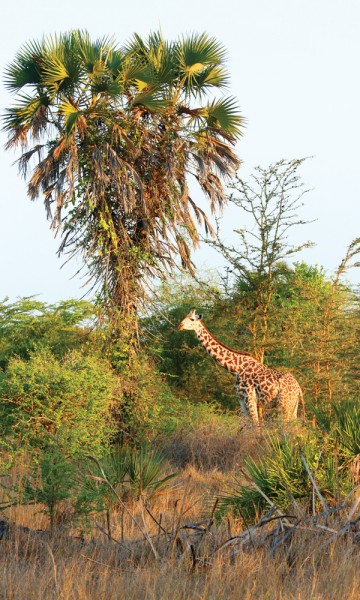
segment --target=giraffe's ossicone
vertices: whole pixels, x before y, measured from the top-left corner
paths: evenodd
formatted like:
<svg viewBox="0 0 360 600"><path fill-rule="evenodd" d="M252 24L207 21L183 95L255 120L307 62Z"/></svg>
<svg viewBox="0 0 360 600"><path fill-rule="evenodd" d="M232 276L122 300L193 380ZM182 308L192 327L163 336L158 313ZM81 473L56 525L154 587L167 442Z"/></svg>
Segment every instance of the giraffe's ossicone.
<svg viewBox="0 0 360 600"><path fill-rule="evenodd" d="M270 405L277 406L287 421L296 418L299 402L302 398L302 391L297 381L291 374L278 371L268 367L259 362L255 357L246 352L234 351L217 340L208 330L202 322L202 316L197 314L193 309L183 320L178 327L178 330L193 330L208 353L222 366L235 375L235 388L243 414L250 415L255 424L259 424L259 405Z"/></svg>

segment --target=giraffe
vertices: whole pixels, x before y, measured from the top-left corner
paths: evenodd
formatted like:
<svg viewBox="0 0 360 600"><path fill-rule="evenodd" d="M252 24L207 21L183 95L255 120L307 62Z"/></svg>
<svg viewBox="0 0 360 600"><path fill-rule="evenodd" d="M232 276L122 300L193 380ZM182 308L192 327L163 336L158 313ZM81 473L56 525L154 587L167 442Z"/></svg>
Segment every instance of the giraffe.
<svg viewBox="0 0 360 600"><path fill-rule="evenodd" d="M217 340L209 331L202 322L202 315L198 315L193 309L178 326L178 330L193 330L206 351L222 366L235 376L235 390L238 397L243 414L251 417L255 424L259 426L259 418L258 405L276 405L287 421L297 417L298 404L302 397L302 391L297 381L291 374L277 371L264 365L249 353L232 350Z"/></svg>

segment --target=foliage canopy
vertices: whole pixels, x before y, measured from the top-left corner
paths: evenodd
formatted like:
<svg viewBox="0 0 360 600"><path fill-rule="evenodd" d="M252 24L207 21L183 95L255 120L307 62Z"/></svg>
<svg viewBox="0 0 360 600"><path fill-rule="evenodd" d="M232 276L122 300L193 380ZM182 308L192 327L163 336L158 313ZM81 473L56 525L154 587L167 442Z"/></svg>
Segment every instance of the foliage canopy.
<svg viewBox="0 0 360 600"><path fill-rule="evenodd" d="M191 249L198 241L197 224L203 224L208 232L211 226L205 213L190 196L187 176L192 175L209 200L212 212L226 201L222 180L228 179L240 164L233 149L244 123L233 98L203 99L207 93L225 88L229 81L225 64L226 50L213 38L205 34L194 34L169 43L158 31L143 39L136 34L120 49L110 37L92 41L86 31L74 31L25 44L6 71L6 86L16 94L16 102L4 115L4 128L8 135L8 147L20 146L19 168L24 177L28 177L30 166L35 166L28 182L28 194L33 200L43 195L48 216L55 231L61 231L62 239L59 252L71 255L81 253L93 284L109 308L133 315L141 301L148 277L161 276L176 265L178 256L184 268L192 272Z"/></svg>

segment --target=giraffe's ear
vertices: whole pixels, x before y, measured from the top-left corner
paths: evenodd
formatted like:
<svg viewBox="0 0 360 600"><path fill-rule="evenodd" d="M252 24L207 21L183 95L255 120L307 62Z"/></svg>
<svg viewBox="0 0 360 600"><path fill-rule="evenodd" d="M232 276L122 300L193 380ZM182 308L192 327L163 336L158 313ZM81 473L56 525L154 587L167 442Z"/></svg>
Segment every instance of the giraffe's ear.
<svg viewBox="0 0 360 600"><path fill-rule="evenodd" d="M203 316L202 314L198 314L200 315L196 315L196 319L198 320L202 320Z"/></svg>

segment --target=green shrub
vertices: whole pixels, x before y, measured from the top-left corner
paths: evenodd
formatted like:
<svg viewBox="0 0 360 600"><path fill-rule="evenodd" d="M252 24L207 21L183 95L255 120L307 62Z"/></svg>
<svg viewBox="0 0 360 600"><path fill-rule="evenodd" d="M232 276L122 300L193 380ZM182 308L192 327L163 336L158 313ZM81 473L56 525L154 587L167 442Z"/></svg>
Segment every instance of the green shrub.
<svg viewBox="0 0 360 600"><path fill-rule="evenodd" d="M70 455L86 451L101 455L115 432L110 412L115 398L118 381L107 362L73 351L60 361L46 347L30 354L29 361L18 358L11 359L6 372L0 374L0 431L2 436L14 441L45 448L50 443L55 442Z"/></svg>
<svg viewBox="0 0 360 600"><path fill-rule="evenodd" d="M53 305L42 302L32 297L20 299L11 304L7 299L0 302L0 367L5 369L10 359L15 356L25 359L29 358L31 352L41 346L50 348L56 357L60 358L71 350L83 348L93 337L91 324L92 326L95 316L95 306L83 300L65 300Z"/></svg>
<svg viewBox="0 0 360 600"><path fill-rule="evenodd" d="M43 511L49 518L51 531L54 526L59 524L63 518L64 512L60 507L63 502L73 498L75 491L76 476L75 466L73 462L65 457L55 446L47 448L46 452L42 453L31 469L30 473L24 477L21 483L21 491L19 495L20 504L39 504L44 507Z"/></svg>

